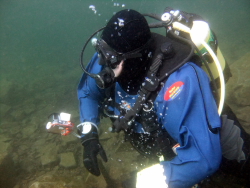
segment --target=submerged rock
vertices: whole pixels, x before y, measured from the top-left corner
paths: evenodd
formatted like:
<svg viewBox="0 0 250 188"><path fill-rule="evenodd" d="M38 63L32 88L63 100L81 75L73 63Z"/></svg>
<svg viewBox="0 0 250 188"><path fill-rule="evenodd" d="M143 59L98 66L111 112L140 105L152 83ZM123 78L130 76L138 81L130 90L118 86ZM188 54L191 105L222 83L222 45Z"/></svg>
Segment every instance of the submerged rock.
<svg viewBox="0 0 250 188"><path fill-rule="evenodd" d="M29 138L33 137L34 134L37 129L38 126L35 124L29 124L29 125L23 128L22 131L23 138Z"/></svg>
<svg viewBox="0 0 250 188"><path fill-rule="evenodd" d="M76 163L75 158L73 152L69 152L65 153L62 153L60 156L61 161L60 162L60 166L67 168L72 168L76 167Z"/></svg>
<svg viewBox="0 0 250 188"><path fill-rule="evenodd" d="M6 114L10 111L11 107L7 105L1 103L0 106L0 118L3 119Z"/></svg>
<svg viewBox="0 0 250 188"><path fill-rule="evenodd" d="M240 59L232 64L230 67L231 71L233 75L229 80L226 86L226 101L227 103L232 109L238 118L241 124L248 134L250 134L250 115L249 117L250 111L250 62L250 52L249 52Z"/></svg>
<svg viewBox="0 0 250 188"><path fill-rule="evenodd" d="M61 137L62 141L61 145L62 144L64 146L66 146L70 144L74 144L75 142L75 144L80 143L78 138L72 134L68 134L70 135L64 136Z"/></svg>
<svg viewBox="0 0 250 188"><path fill-rule="evenodd" d="M45 155L41 156L41 162L43 166L52 165L52 166L57 164L59 160L58 156L51 151L49 153L49 150L46 154L45 152Z"/></svg>
<svg viewBox="0 0 250 188"><path fill-rule="evenodd" d="M5 136L1 134L0 137L0 164L1 166L1 161L5 158L6 158L8 154L8 150L10 146L10 142L8 141L12 140L10 138Z"/></svg>
<svg viewBox="0 0 250 188"><path fill-rule="evenodd" d="M41 154L41 162L43 166L53 166L58 164L59 162L59 157L57 153L58 151L58 147L53 143L54 144L49 144L46 146L40 149L39 151Z"/></svg>
<svg viewBox="0 0 250 188"><path fill-rule="evenodd" d="M64 186L56 182L35 182L28 188L57 188L62 187Z"/></svg>
<svg viewBox="0 0 250 188"><path fill-rule="evenodd" d="M10 138L7 137L3 135L0 135L0 187L13 187L14 185L14 181L16 177L16 173L13 160L12 159L8 153L8 151L10 148Z"/></svg>
<svg viewBox="0 0 250 188"><path fill-rule="evenodd" d="M14 86L15 85L11 82L5 79L1 79L0 86L1 90L0 95L0 101L4 103L5 102L9 99L9 95L11 92L11 90Z"/></svg>
<svg viewBox="0 0 250 188"><path fill-rule="evenodd" d="M67 176L55 174L55 171L51 172L47 172L49 173L42 175L38 177L34 181L29 183L29 187L28 185L27 188L82 188L82 187L86 188L84 184L84 182L82 176L76 176L72 177L68 175Z"/></svg>
<svg viewBox="0 0 250 188"><path fill-rule="evenodd" d="M21 121L26 118L26 115L24 111L22 110L24 109L16 108L18 109L13 109L11 113L10 114L14 120Z"/></svg>

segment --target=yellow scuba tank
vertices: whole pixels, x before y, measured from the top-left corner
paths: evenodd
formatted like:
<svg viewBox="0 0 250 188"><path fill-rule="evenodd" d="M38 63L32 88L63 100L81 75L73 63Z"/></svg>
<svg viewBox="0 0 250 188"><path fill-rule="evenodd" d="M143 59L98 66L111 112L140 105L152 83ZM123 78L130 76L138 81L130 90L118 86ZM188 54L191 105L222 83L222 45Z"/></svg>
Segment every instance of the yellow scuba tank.
<svg viewBox="0 0 250 188"><path fill-rule="evenodd" d="M224 58L219 48L217 46L214 50L209 46L215 42L216 42L215 37L209 27L208 23L199 19L194 21L191 20L192 14L191 16L187 13L167 7L164 14L160 18L152 14L144 14L163 22L160 24L152 24L151 27L153 28L160 27L164 26L170 30L175 30L175 32L178 36L180 31L184 32L189 34L192 41L198 49L196 53L199 51L199 56L201 52L201 55L207 60L202 67L208 74L210 78L214 84L212 84L220 88L220 94L219 98L218 111L219 115L221 114L224 103L225 97L225 82L231 75L230 69L226 63ZM191 21L192 21L192 28L187 27L189 21ZM224 73L226 73L226 80L224 77ZM216 85L215 81L221 85ZM214 47L216 46L212 45L210 46Z"/></svg>
<svg viewBox="0 0 250 188"><path fill-rule="evenodd" d="M201 41L205 41L209 46L212 41L212 44L215 40L215 37L211 31L208 24L204 21L193 21L192 32L192 40L199 50L202 55L204 56L207 54L209 54L206 48L202 45ZM226 68L226 63L224 58L219 47L217 47L217 53L216 55L220 63L221 68L224 72L225 66ZM219 76L218 70L216 65L214 61L210 61L208 64L209 67L213 75L214 79L218 78ZM202 67L204 71L208 73L203 63Z"/></svg>
<svg viewBox="0 0 250 188"><path fill-rule="evenodd" d="M193 25L192 28L190 28L186 26L179 22L173 22L173 28L184 32L189 33L192 41L197 47L199 50L199 48L204 51L205 49L209 53L212 58L214 62L213 63L216 67L216 71L219 76L220 84L220 99L218 109L218 113L220 116L223 108L225 97L225 81L222 66L223 66L214 52L211 48L207 43L210 39L211 33L210 29L207 23L203 21L193 21ZM216 75L215 72L210 71L212 72L214 78L216 78L214 75ZM224 57L223 59L224 67L225 69L225 62ZM219 58L223 57L222 54ZM205 48L204 50L202 49Z"/></svg>

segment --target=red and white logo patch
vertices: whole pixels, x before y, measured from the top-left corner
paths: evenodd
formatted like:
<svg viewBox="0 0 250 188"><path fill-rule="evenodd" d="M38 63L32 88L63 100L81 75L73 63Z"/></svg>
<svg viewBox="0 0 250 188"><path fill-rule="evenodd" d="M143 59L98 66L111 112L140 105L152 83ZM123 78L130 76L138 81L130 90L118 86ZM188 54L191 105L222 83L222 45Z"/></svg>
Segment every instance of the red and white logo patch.
<svg viewBox="0 0 250 188"><path fill-rule="evenodd" d="M176 98L181 92L184 86L184 83L180 81L176 82L170 86L168 90L165 92L164 96L164 100L169 101L170 101Z"/></svg>

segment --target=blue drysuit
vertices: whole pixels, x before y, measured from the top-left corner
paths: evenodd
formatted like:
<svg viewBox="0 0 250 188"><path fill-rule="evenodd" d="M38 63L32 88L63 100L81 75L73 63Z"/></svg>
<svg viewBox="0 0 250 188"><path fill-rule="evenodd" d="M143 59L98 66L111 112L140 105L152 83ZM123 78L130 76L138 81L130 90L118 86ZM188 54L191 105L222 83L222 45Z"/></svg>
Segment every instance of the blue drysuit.
<svg viewBox="0 0 250 188"><path fill-rule="evenodd" d="M166 182L171 188L190 187L209 176L217 170L220 164L222 153L221 155L220 137L219 133L215 134L209 131L208 124L213 128L220 128L221 124L220 118L218 114L217 109L210 87L208 78L206 74L201 68L190 62L189 62L173 73L167 80L156 98L154 102L154 107L157 114L159 123L165 128L174 140L181 145L176 149L177 155L170 161L164 161L160 163L164 166L164 172L166 176ZM105 97L104 90L100 89L96 86L95 80L83 73L78 89L78 96L80 103L80 115L81 121L90 121L99 125L99 112L98 110L100 103ZM134 104L137 97L136 95L130 95L124 91L116 82L115 95L115 99L117 103L127 104L124 107ZM90 73L98 73L102 68L98 63L98 57L95 53L87 68ZM142 133L143 129L139 123L135 130ZM114 111L118 114L118 110Z"/></svg>

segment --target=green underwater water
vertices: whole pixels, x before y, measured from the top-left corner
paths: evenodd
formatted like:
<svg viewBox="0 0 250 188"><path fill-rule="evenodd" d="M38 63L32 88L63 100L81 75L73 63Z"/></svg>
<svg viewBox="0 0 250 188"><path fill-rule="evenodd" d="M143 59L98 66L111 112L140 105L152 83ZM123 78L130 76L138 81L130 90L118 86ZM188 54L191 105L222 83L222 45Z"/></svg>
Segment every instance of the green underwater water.
<svg viewBox="0 0 250 188"><path fill-rule="evenodd" d="M102 140L108 141L106 153L110 153L110 165L103 167L103 173L105 177L97 178L93 177L87 173L82 164L82 147L76 138L61 138L61 136L47 133L45 127L48 115L54 112L67 112L72 114L72 120L75 124L79 123L78 104L76 90L82 71L79 64L79 56L83 45L90 35L99 28L103 27L112 15L123 8L134 9L142 13L154 13L159 14L163 13L164 8L168 6L188 12L192 12L200 15L208 21L212 30L216 33L221 51L230 65L239 59L250 51L250 0L244 0L164 0L125 0L121 1L105 0L95 0L89 1L81 0L0 0L0 103L1 107L0 126L0 141L5 144L0 147L2 151L1 155L8 158L6 164L10 165L10 172L6 172L7 177L0 179L0 187L12 187L19 188L31 186L35 182L53 182L57 182L58 187L120 187L119 181L124 180L128 173L150 162L146 158L138 162L139 155L134 153L125 159L121 158L131 149L129 145L123 144L122 136L107 134L108 121L104 126ZM61 153L73 152L77 167L68 169L60 166ZM51 156L58 155L58 160L48 166L42 165L41 161L42 157L47 155L46 152L51 152ZM85 56L85 66L95 50L90 47ZM95 4L97 12L96 14L88 7ZM109 169L109 173L105 173L105 168ZM114 3L119 3L119 6L114 6ZM10 173L15 178L10 178ZM164 30L158 30L161 34ZM149 22L154 21L149 18ZM126 160L121 162L118 160Z"/></svg>

